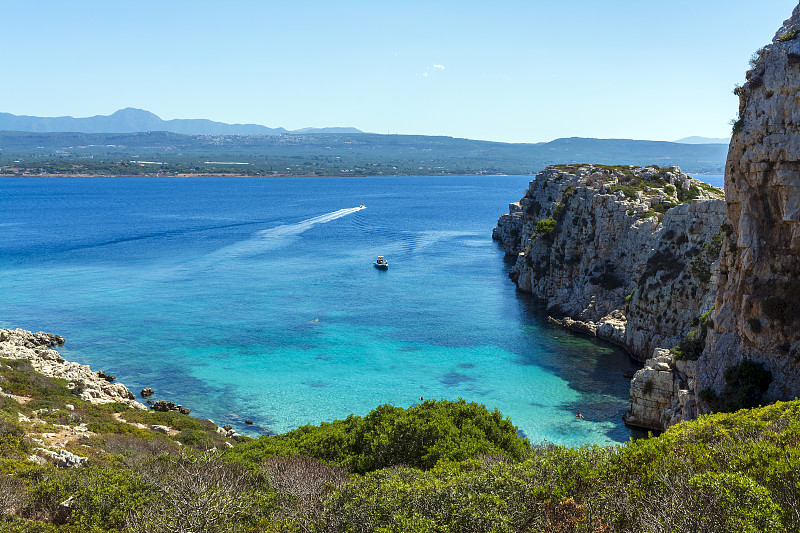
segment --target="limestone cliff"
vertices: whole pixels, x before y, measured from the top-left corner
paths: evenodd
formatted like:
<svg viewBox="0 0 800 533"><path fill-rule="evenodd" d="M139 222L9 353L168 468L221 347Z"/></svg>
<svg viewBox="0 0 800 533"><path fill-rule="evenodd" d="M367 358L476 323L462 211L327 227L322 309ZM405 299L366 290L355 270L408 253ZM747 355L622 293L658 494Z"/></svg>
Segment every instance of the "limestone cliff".
<svg viewBox="0 0 800 533"><path fill-rule="evenodd" d="M674 170L628 169L646 185L626 197L618 193L627 178L621 168L602 175L603 167L551 168L536 177L523 200L502 217L494 234L503 242L507 253L519 255L512 274L519 287L545 300L550 311L568 315L563 322L575 329L605 337L623 345L635 356L647 361L631 382L632 406L625 418L629 424L660 430L713 409L741 408L743 394L748 402L792 398L800 394L800 5L767 45L754 55L746 83L736 89L740 102L726 165L725 202L699 200L667 210L661 222L642 212L683 198L665 198L668 182L686 197L688 179ZM700 198L718 196L704 189ZM624 309L619 300L628 293Z"/></svg>
<svg viewBox="0 0 800 533"><path fill-rule="evenodd" d="M545 302L549 313L573 330L602 337L624 346L631 354L643 361L651 356L656 347L673 347L690 331L692 319L709 310L713 303L713 282L717 271L724 211L721 191L681 173L677 167L609 167L600 165L551 166L533 179L522 201L510 205L510 213L500 217L493 236L503 244L506 254L517 258L510 275L520 289L531 293Z"/></svg>
<svg viewBox="0 0 800 533"><path fill-rule="evenodd" d="M800 5L776 34L772 42L754 55L746 83L735 91L739 96L739 118L736 122L727 160L725 185L728 217L732 232L724 244L713 329L710 331L705 352L698 362L699 387L720 392L724 386L724 371L746 358L762 363L772 374L773 379L767 392L766 398L792 398L800 394Z"/></svg>

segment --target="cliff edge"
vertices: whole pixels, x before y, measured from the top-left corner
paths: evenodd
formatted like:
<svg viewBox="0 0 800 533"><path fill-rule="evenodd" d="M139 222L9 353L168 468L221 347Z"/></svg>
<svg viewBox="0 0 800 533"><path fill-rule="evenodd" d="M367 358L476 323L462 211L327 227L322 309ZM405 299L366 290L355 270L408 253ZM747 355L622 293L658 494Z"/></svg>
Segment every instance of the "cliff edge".
<svg viewBox="0 0 800 533"><path fill-rule="evenodd" d="M620 344L645 364L631 382L632 409L624 416L627 424L659 430L706 412L755 406L765 402L796 397L800 391L800 5L767 45L755 53L744 85L735 89L740 101L726 165L724 202L718 191L681 173L676 167L607 167L595 165L549 167L532 181L524 198L501 217L493 234L516 260L510 275L518 287L542 299L559 322L576 331L596 335Z"/></svg>
<svg viewBox="0 0 800 533"><path fill-rule="evenodd" d="M725 370L748 359L763 365L773 375L764 399L794 398L800 391L800 5L779 30L770 44L757 51L752 60L746 83L734 91L739 97L739 118L735 124L726 165L725 187L728 220L733 230L724 243L713 328L709 332L706 349L698 362L699 386L718 395L726 385Z"/></svg>

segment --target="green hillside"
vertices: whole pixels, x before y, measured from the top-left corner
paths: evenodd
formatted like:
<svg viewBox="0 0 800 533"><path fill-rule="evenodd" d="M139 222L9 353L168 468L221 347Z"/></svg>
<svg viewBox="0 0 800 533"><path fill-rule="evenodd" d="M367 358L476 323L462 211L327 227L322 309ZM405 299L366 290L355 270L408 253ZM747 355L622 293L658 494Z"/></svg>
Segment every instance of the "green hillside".
<svg viewBox="0 0 800 533"><path fill-rule="evenodd" d="M187 135L163 132L116 134L0 132L0 175L13 176L36 175L169 175L317 176L534 174L551 164L586 163L679 166L688 173L723 173L727 147L719 144L694 145L652 141L572 138L534 144L511 144L446 137L362 134L250 135Z"/></svg>
<svg viewBox="0 0 800 533"><path fill-rule="evenodd" d="M510 420L475 403L431 401L406 409L383 405L365 416L298 429L283 435L239 439L233 445L216 431L213 423L178 414L136 411L118 404L91 406L70 393L65 382L36 374L25 361L4 360L0 365L0 383L5 394L0 397L0 532L210 531L500 532L525 531L583 532L648 531L780 532L800 530L800 400L729 414L716 414L672 427L662 435L611 447L568 448L522 440ZM30 461L55 439L66 439L63 448L86 459L81 467L68 469ZM168 434L149 429L152 423L171 427Z"/></svg>

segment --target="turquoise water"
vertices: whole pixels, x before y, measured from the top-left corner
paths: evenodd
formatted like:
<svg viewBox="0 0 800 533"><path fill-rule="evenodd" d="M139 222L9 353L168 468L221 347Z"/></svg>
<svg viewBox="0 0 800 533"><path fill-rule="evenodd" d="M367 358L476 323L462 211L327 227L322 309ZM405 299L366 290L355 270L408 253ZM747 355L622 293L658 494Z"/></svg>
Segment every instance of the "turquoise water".
<svg viewBox="0 0 800 533"><path fill-rule="evenodd" d="M498 216L523 195L530 176L495 177L277 178L224 178L2 179L0 203L0 326L49 331L65 336L64 357L110 372L135 391L152 386L157 398L175 401L220 424L230 423L243 432L282 432L298 426L363 414L384 402L406 407L426 398L466 399L502 410L531 440L573 445L626 441L632 434L620 421L629 401L627 372L637 365L616 348L549 327L537 304L516 289L507 276L509 266L490 234ZM376 255L385 255L391 265L386 272L371 267ZM575 420L574 413L580 409L587 419Z"/></svg>

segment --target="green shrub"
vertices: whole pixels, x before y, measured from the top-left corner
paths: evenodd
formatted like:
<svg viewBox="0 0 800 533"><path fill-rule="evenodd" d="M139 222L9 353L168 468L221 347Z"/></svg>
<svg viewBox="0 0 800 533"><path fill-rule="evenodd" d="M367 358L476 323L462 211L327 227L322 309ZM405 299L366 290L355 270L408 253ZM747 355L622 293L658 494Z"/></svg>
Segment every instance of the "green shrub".
<svg viewBox="0 0 800 533"><path fill-rule="evenodd" d="M677 196L680 203L689 203L700 196L700 190L696 184L691 184L687 190L682 187L677 187Z"/></svg>
<svg viewBox="0 0 800 533"><path fill-rule="evenodd" d="M782 532L780 516L780 509L773 501L768 490L743 473L728 473L704 472L693 477L690 481L691 487L697 492L696 497L700 499L703 507L708 513L705 518L707 524L706 531L724 531L748 533Z"/></svg>
<svg viewBox="0 0 800 533"><path fill-rule="evenodd" d="M14 518L10 522L0 523L0 532L5 533L85 533L81 528L73 526L57 526L53 524L37 521Z"/></svg>
<svg viewBox="0 0 800 533"><path fill-rule="evenodd" d="M721 231L714 234L711 238L710 242L704 244L704 252L711 258L715 259L719 257L723 242L724 238L723 234Z"/></svg>
<svg viewBox="0 0 800 533"><path fill-rule="evenodd" d="M269 456L302 455L341 465L355 472L362 473L400 464L429 469L441 460L461 460L488 454L497 454L518 459L527 453L528 441L518 436L516 427L497 410L489 412L483 405L461 401L427 400L421 404L405 409L383 404L362 418L352 415L343 420L314 426L304 426L283 435L261 437L251 442L238 445L227 455L233 460L258 462Z"/></svg>
<svg viewBox="0 0 800 533"><path fill-rule="evenodd" d="M101 434L124 434L128 433L133 434L142 434L145 430L140 429L130 424L112 419L96 419L86 424L90 432Z"/></svg>
<svg viewBox="0 0 800 533"><path fill-rule="evenodd" d="M531 201L528 205L526 209L527 214L534 217L538 217L542 207L538 201Z"/></svg>
<svg viewBox="0 0 800 533"><path fill-rule="evenodd" d="M637 197L637 191L632 187L626 185L622 185L618 184L611 187L611 192L615 192L620 191L624 194L625 197L631 200L635 200Z"/></svg>
<svg viewBox="0 0 800 533"><path fill-rule="evenodd" d="M772 373L768 370L762 364L746 358L740 363L724 370L725 388L721 397L722 410L733 411L740 409L756 407L762 403L764 395L772 380Z"/></svg>
<svg viewBox="0 0 800 533"><path fill-rule="evenodd" d="M681 360L697 360L702 353L705 346L705 335L697 331L689 331L676 347L672 348L671 352L676 359Z"/></svg>
<svg viewBox="0 0 800 533"><path fill-rule="evenodd" d="M125 420L132 423L139 423L147 425L164 425L182 431L188 429L203 431L215 431L215 425L211 422L193 417L174 411L145 411L126 408L122 415Z"/></svg>
<svg viewBox="0 0 800 533"><path fill-rule="evenodd" d="M33 487L30 492L31 512L52 516L56 513L60 503L72 497L72 511L66 519L66 523L81 527L85 531L96 529L101 530L122 529L126 516L132 511L148 504L155 496L148 485L134 473L125 469L93 467L56 471Z"/></svg>
<svg viewBox="0 0 800 533"><path fill-rule="evenodd" d="M670 209L678 205L678 204L672 202L666 201L662 201L654 206L653 209L656 213L663 214Z"/></svg>
<svg viewBox="0 0 800 533"><path fill-rule="evenodd" d="M207 432L201 430L189 428L181 431L177 438L177 440L186 445L191 445L195 446L202 445L212 446L214 441L210 437Z"/></svg>
<svg viewBox="0 0 800 533"><path fill-rule="evenodd" d="M537 222L536 228L532 238L537 238L535 237L541 236L545 237L550 235L555 229L557 225L557 221L552 217L547 217L549 218L542 219Z"/></svg>
<svg viewBox="0 0 800 533"><path fill-rule="evenodd" d="M26 431L24 427L16 421L16 417L0 412L0 458L7 459L23 459L27 457L31 449L29 442L25 438Z"/></svg>
<svg viewBox="0 0 800 533"><path fill-rule="evenodd" d="M736 118L738 119L731 120L732 130L732 136L735 136L739 134L744 128L744 122L743 118Z"/></svg>

